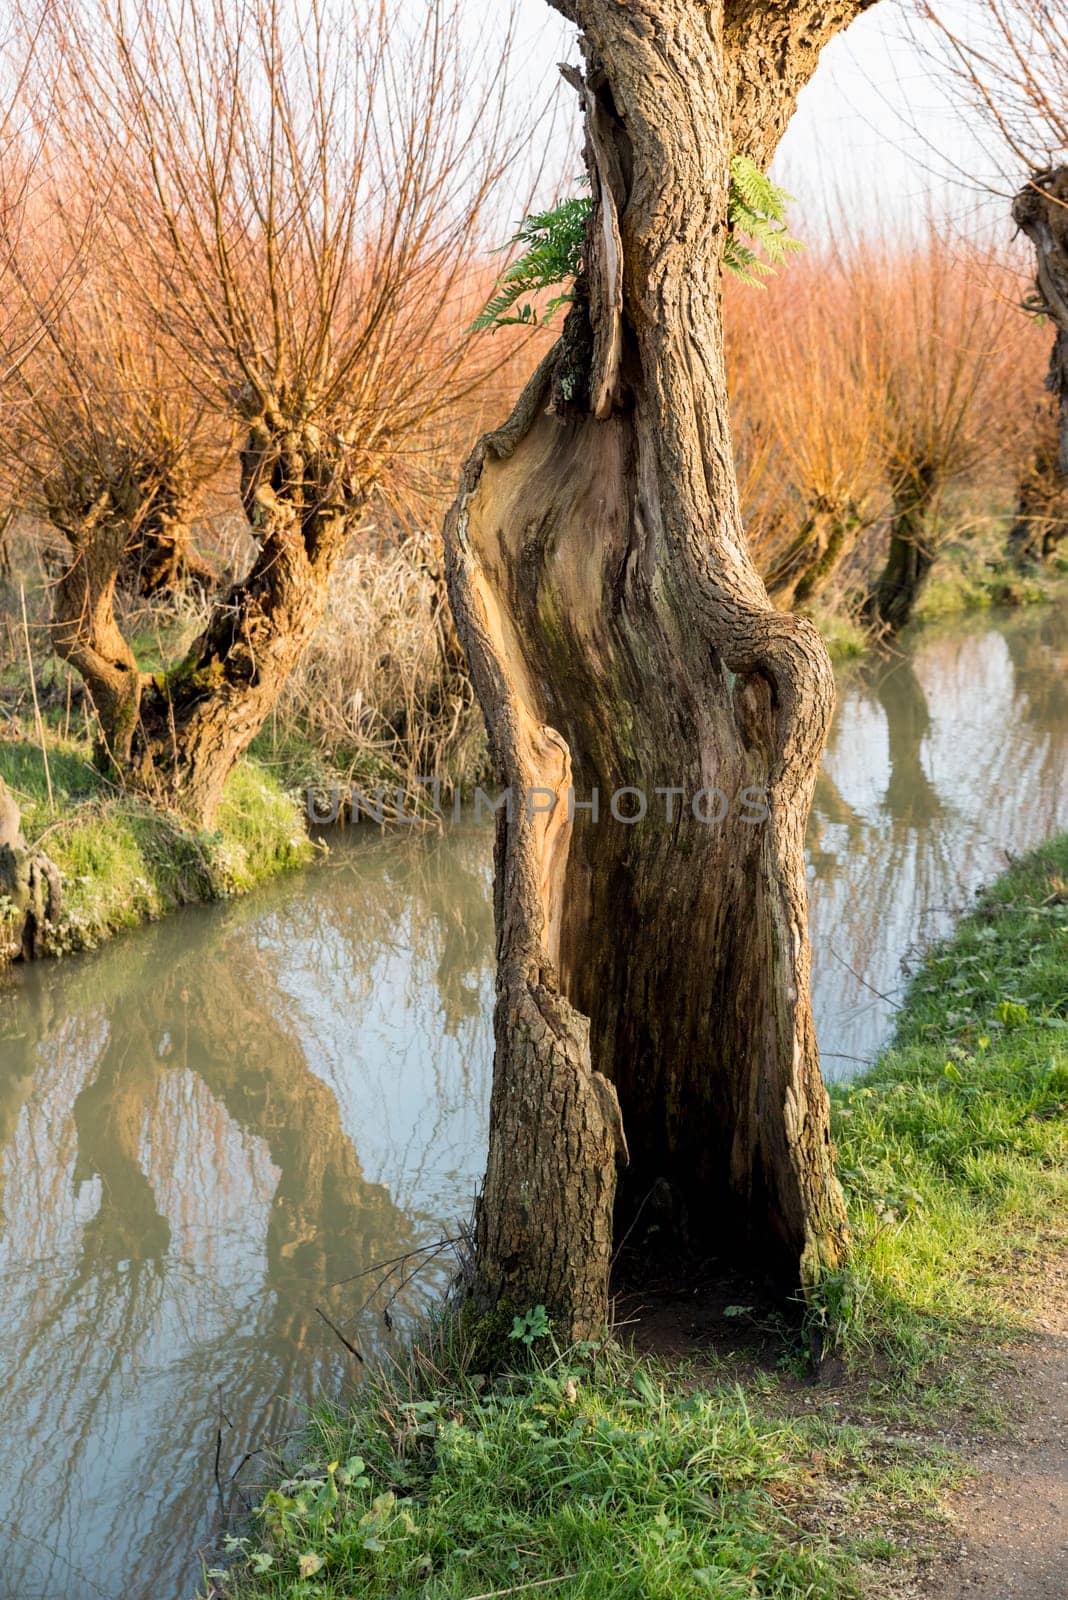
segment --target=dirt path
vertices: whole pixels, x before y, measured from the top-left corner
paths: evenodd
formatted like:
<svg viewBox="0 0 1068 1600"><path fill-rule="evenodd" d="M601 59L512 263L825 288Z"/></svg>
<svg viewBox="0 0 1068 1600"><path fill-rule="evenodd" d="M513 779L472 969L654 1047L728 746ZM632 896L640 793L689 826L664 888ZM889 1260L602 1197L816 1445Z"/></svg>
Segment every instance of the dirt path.
<svg viewBox="0 0 1068 1600"><path fill-rule="evenodd" d="M1004 1424L977 1432L970 1416L940 1419L917 1430L918 1438L943 1447L964 1459L970 1476L943 1504L951 1526L929 1524L922 1542L941 1551L899 1571L878 1592L909 1600L1068 1600L1068 1258L1044 1262L1016 1284L1021 1305L1037 1308L1030 1319L1034 1336L1013 1349L1000 1376L992 1382L990 1397ZM737 1353L738 1326L724 1321L719 1294L700 1300L632 1298L621 1302L623 1322L633 1315L638 1347L667 1359L698 1359L709 1344ZM832 1376L829 1392L799 1384L794 1399L804 1412L829 1402L839 1420L868 1424L861 1379L851 1384L842 1371L843 1383ZM816 1525L826 1532L834 1519L833 1499L818 1507ZM762 1369L761 1352L754 1351L754 1371ZM744 1364L736 1375L745 1382Z"/></svg>
<svg viewBox="0 0 1068 1600"><path fill-rule="evenodd" d="M1036 1322L1036 1339L1020 1349L1001 1396L1015 1418L1006 1434L978 1441L966 1452L975 1475L949 1503L959 1536L947 1557L930 1568L919 1591L925 1600L1068 1600L1068 1293L1068 1269L1062 1269L1055 1307Z"/></svg>

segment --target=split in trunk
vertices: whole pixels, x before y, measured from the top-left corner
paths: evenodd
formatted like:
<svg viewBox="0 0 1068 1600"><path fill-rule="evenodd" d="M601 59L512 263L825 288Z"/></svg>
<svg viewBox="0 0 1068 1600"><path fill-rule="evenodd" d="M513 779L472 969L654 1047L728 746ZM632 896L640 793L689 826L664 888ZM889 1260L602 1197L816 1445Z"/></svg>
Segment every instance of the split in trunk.
<svg viewBox="0 0 1068 1600"><path fill-rule="evenodd" d="M74 407L57 420L66 424L64 448L56 451L50 470L41 472L36 492L42 509L66 547L66 559L52 585L51 639L56 653L80 674L96 709L100 734L98 760L123 782L129 773L146 679L115 615L119 586L146 591L186 564L198 562L188 544L188 528L198 491L194 459L178 432L162 426L129 431L129 440L107 415L99 422Z"/></svg>
<svg viewBox="0 0 1068 1600"><path fill-rule="evenodd" d="M273 429L263 417L254 418L242 459L242 501L259 548L250 572L219 600L206 627L177 668L145 684L131 765L135 785L208 824L214 817L227 776L265 721L322 618L331 570L364 503L362 488L348 478L344 457L335 458L313 428Z"/></svg>
<svg viewBox="0 0 1068 1600"><path fill-rule="evenodd" d="M478 444L445 528L450 595L510 805L498 814L495 897L499 953L489 1160L478 1212L473 1301L477 1314L544 1303L565 1337L587 1337L605 1323L612 1254L652 1193L674 1232L657 1246L740 1263L791 1292L841 1265L848 1240L810 1011L804 830L834 697L833 673L816 628L772 609L740 530L728 417L719 287L732 150L766 164L823 43L859 6L698 5L695 0L575 0L562 6L584 29L586 154L594 198L582 281L558 346L543 361L507 424Z"/></svg>
<svg viewBox="0 0 1068 1600"><path fill-rule="evenodd" d="M192 589L204 595L210 594L217 584L217 575L213 566L197 552L192 541L193 507L186 503L178 502L166 508L156 507L151 521L142 524L127 550L119 575L120 586L147 600L175 595L185 589Z"/></svg>

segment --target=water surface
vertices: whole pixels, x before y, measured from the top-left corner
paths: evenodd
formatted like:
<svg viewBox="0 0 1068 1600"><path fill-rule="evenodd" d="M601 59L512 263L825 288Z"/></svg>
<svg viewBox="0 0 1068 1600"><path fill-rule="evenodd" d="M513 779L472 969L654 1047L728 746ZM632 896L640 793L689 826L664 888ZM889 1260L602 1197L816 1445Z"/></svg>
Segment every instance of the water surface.
<svg viewBox="0 0 1068 1600"><path fill-rule="evenodd" d="M491 1060L492 941L489 830L462 827L443 837L338 837L329 863L231 905L192 909L85 958L18 971L0 992L0 1567L0 1600L188 1600L221 1495L246 1454L295 1425L310 1398L353 1382L356 1364L316 1308L368 1352L388 1341L378 1302L359 1313L373 1282L354 1275L438 1238L468 1212L481 1173ZM1068 824L1068 625L1047 611L923 634L912 648L847 674L813 816L810 851L815 1005L827 1076L852 1074L884 1040L909 958L950 924L1005 858ZM399 1331L417 1302L419 1284L402 1289L391 1313ZM445 1265L424 1275L422 1292L432 1293Z"/></svg>

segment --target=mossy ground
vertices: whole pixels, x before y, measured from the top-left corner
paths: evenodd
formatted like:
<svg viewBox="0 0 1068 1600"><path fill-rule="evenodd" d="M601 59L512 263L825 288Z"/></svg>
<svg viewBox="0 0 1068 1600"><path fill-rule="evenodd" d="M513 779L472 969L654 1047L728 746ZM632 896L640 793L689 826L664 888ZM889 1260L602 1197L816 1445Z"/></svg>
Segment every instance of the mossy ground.
<svg viewBox="0 0 1068 1600"><path fill-rule="evenodd" d="M994 607L1020 607L1063 599L1068 573L1068 558L1058 555L1043 565L1021 570L1005 553L1007 518L980 516L973 520L963 517L958 528L934 535L938 548L937 558L918 596L912 621L921 623Z"/></svg>
<svg viewBox="0 0 1068 1600"><path fill-rule="evenodd" d="M937 1495L961 1470L945 1439L993 1410L984 1385L1005 1344L1027 1327L1028 1281L1063 1243L1068 1194L1068 835L1011 868L947 945L933 951L912 984L893 1046L863 1079L834 1093L837 1138L856 1242L850 1271L827 1285L822 1312L844 1368L838 1389L811 1388L804 1380L805 1341L783 1332L773 1361L708 1352L695 1361L665 1361L609 1343L558 1351L550 1333L515 1343L513 1369L496 1375L473 1372L454 1331L427 1337L405 1368L372 1377L353 1404L317 1409L296 1458L278 1465L246 1528L205 1580L205 1592L232 1600L447 1599L549 1593L573 1600L841 1599L895 1592L915 1555L938 1536Z"/></svg>
<svg viewBox="0 0 1068 1600"><path fill-rule="evenodd" d="M46 946L53 955L90 948L117 931L160 916L182 904L239 894L281 871L305 863L315 853L305 830L302 809L261 765L246 757L231 775L213 830L197 830L178 816L136 800L110 785L92 764L87 743L48 731L46 748L52 796L50 804L44 759L39 744L27 737L9 737L0 742L0 770L21 809L24 835L51 857L61 873L64 906L57 924L48 931Z"/></svg>

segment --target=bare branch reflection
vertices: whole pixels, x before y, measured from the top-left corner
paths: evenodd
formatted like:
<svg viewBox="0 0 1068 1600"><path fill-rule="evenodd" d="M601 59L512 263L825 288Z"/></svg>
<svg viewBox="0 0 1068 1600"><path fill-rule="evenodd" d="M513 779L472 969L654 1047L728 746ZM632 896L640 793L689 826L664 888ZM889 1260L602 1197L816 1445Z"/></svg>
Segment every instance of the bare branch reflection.
<svg viewBox="0 0 1068 1600"><path fill-rule="evenodd" d="M436 1237L470 1204L480 1152L487 1054L478 1020L489 1002L484 980L490 935L482 838L362 849L303 882L308 898L287 886L251 902L181 917L71 966L28 971L0 1004L0 1129L4 1137L0 1407L9 1471L0 1501L0 1524L28 1537L17 1590L23 1598L105 1594L162 1597L190 1592L195 1548L211 1526L215 1429L224 1413L224 1472L287 1425L316 1394L351 1379L353 1362L314 1309L347 1326L365 1292L339 1280ZM49 1495L47 1539L35 1463L45 1448L56 1498ZM435 1279L411 1285L391 1311L401 1326ZM388 1336L372 1317L355 1341L373 1349ZM368 1176L362 1149L385 1181Z"/></svg>

